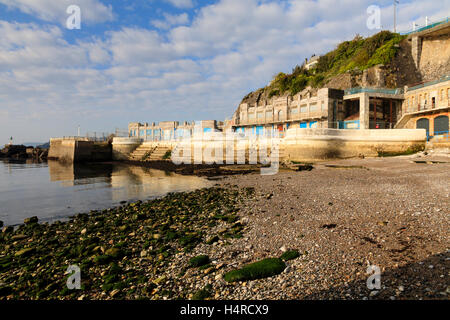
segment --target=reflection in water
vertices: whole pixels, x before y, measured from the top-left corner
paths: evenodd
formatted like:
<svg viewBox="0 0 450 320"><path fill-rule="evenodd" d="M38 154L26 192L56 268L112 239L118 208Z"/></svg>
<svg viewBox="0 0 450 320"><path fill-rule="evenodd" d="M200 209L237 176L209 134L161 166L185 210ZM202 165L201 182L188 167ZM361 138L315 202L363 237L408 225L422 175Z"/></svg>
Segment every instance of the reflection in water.
<svg viewBox="0 0 450 320"><path fill-rule="evenodd" d="M190 191L210 185L211 183L202 178L190 176L184 176L153 169L116 163L83 165L79 164L63 164L56 161L50 161L46 163L36 163L0 161L0 219L9 225L21 223L25 217L37 215L41 220L48 221L62 219L79 212L85 212L96 209L102 209L118 205L122 201L144 200L162 196L170 192Z"/></svg>

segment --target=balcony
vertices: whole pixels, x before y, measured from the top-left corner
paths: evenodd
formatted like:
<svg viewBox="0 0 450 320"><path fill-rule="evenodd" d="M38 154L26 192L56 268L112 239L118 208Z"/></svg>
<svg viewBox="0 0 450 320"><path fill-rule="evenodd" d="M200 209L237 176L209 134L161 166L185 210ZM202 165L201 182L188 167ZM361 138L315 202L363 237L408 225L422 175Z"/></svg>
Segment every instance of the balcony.
<svg viewBox="0 0 450 320"><path fill-rule="evenodd" d="M241 119L235 121L235 125L243 125L241 126L250 125L257 125L270 124L282 122L295 121L300 121L304 120L315 119L325 118L329 115L327 111L319 110L320 111L305 112L294 114L290 114L287 118L286 116L280 117L275 116L257 119Z"/></svg>
<svg viewBox="0 0 450 320"><path fill-rule="evenodd" d="M405 110L405 114L413 114L420 113L433 110L438 110L445 109L450 107L450 99L448 99L446 105L445 102L440 101L436 104L427 104L419 105L411 107L411 106Z"/></svg>
<svg viewBox="0 0 450 320"><path fill-rule="evenodd" d="M351 95L361 93L377 93L393 95L398 95L403 94L403 89L397 89L377 88L358 87L350 89L346 90L345 91L345 95Z"/></svg>

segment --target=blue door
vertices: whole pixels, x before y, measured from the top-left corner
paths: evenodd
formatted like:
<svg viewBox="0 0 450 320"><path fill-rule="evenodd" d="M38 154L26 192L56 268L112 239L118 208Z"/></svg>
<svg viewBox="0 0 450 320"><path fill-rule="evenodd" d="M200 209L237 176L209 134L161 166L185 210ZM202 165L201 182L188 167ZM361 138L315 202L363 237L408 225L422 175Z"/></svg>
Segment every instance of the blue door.
<svg viewBox="0 0 450 320"><path fill-rule="evenodd" d="M263 126L257 126L256 129L256 135L263 135L264 133Z"/></svg>

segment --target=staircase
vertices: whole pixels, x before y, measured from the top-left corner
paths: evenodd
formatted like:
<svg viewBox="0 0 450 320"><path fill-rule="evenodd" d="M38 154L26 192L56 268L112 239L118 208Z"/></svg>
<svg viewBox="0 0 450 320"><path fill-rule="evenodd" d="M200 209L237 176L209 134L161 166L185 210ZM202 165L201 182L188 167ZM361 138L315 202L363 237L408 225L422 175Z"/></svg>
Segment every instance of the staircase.
<svg viewBox="0 0 450 320"><path fill-rule="evenodd" d="M167 152L171 151L171 148L164 146L157 146L150 155L147 160L147 161L158 160L170 160L170 157L166 159L163 159Z"/></svg>
<svg viewBox="0 0 450 320"><path fill-rule="evenodd" d="M403 128L410 119L411 119L412 115L413 114L408 113L407 114L403 114L401 118L394 127L395 129L399 129Z"/></svg>
<svg viewBox="0 0 450 320"><path fill-rule="evenodd" d="M153 152L156 148L156 147L148 145L143 144L133 151L129 156L129 160L134 161L145 161Z"/></svg>

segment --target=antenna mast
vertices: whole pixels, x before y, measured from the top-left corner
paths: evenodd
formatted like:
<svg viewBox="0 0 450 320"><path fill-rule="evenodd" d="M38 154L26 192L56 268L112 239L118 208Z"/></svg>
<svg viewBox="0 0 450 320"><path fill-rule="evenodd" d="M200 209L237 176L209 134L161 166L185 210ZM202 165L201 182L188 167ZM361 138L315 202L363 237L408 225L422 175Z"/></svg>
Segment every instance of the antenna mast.
<svg viewBox="0 0 450 320"><path fill-rule="evenodd" d="M397 0L393 0L394 2L394 33L396 33L396 28L397 12L397 4L400 2Z"/></svg>

